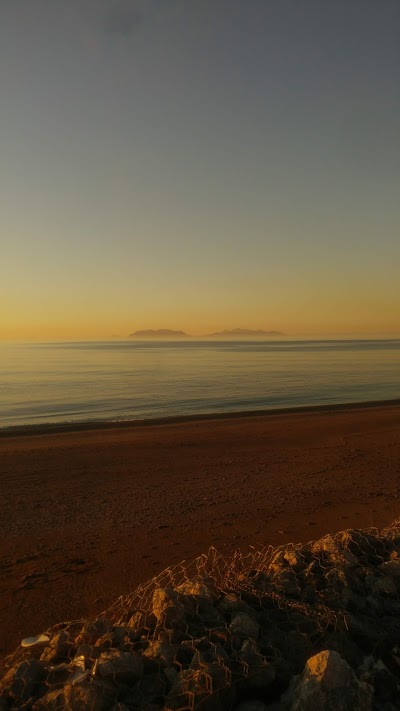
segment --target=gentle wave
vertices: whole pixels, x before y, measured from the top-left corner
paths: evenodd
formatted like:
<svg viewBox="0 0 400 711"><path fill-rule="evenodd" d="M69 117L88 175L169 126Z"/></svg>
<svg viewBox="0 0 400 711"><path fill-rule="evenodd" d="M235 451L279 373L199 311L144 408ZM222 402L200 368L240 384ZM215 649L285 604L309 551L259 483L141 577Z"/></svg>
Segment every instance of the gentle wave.
<svg viewBox="0 0 400 711"><path fill-rule="evenodd" d="M279 408L395 399L400 396L400 340L231 341L188 340L184 341L129 341L22 344L5 344L0 347L0 427L31 424L118 421L200 414L264 410Z"/></svg>

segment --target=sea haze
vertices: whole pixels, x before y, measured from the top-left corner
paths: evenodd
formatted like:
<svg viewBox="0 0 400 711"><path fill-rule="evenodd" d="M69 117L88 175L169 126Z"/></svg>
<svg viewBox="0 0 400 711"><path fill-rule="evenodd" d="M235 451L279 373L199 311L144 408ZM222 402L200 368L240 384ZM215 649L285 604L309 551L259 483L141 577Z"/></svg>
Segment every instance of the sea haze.
<svg viewBox="0 0 400 711"><path fill-rule="evenodd" d="M307 405L319 405L392 399L400 397L400 340L228 341L191 340L187 341L136 341L6 344L0 345L0 427L49 423L121 421L187 415L273 409Z"/></svg>

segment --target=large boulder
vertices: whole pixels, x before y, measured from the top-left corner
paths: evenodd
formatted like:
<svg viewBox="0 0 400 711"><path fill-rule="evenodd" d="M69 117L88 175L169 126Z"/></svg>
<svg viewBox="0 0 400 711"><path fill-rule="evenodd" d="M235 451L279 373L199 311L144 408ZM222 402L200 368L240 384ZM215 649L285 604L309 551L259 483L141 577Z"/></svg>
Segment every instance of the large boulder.
<svg viewBox="0 0 400 711"><path fill-rule="evenodd" d="M53 636L50 642L45 649L41 656L41 660L47 663L55 663L73 656L74 642L67 630L62 630L62 631Z"/></svg>
<svg viewBox="0 0 400 711"><path fill-rule="evenodd" d="M352 568L358 566L359 562L356 556L349 548L342 545L340 541L335 537L329 534L314 543L311 549L313 555L320 559L323 566L324 566L324 561L333 565Z"/></svg>
<svg viewBox="0 0 400 711"><path fill-rule="evenodd" d="M378 566L378 570L384 574L392 577L400 583L400 559L393 559L386 561Z"/></svg>
<svg viewBox="0 0 400 711"><path fill-rule="evenodd" d="M251 698L241 702L238 706L235 707L235 711L268 711L268 707L260 700L256 698Z"/></svg>
<svg viewBox="0 0 400 711"><path fill-rule="evenodd" d="M368 576L365 580L366 586L372 593L374 595L392 597L397 597L398 594L397 587L392 577L382 577Z"/></svg>
<svg viewBox="0 0 400 711"><path fill-rule="evenodd" d="M11 668L6 673L0 683L0 695L16 701L26 701L36 694L37 689L45 674L45 668L43 664L35 659L31 659L22 662Z"/></svg>
<svg viewBox="0 0 400 711"><path fill-rule="evenodd" d="M359 530L349 529L336 534L335 538L343 548L349 551L359 559L372 564L376 565L383 562L387 554L384 541L376 536L364 530Z"/></svg>
<svg viewBox="0 0 400 711"><path fill-rule="evenodd" d="M153 641L149 641L149 643L143 654L146 657L158 660L168 666L170 666L176 659L177 650L176 646L170 643L167 638L160 637L160 638Z"/></svg>
<svg viewBox="0 0 400 711"><path fill-rule="evenodd" d="M268 662L260 653L258 646L254 640L248 639L243 642L241 649L238 653L237 657L238 661L242 663L241 678L237 683L238 690L243 694L248 695L265 692L270 686L275 679L276 673L273 665Z"/></svg>
<svg viewBox="0 0 400 711"><path fill-rule="evenodd" d="M300 546L296 546L288 545L284 554L284 558L293 569L297 572L302 571L306 566L308 562L309 555L307 555L305 551L302 550Z"/></svg>
<svg viewBox="0 0 400 711"><path fill-rule="evenodd" d="M34 705L34 711L106 711L111 707L116 695L116 692L113 686L101 680L94 679L90 679L84 683L75 685L67 684L61 689L51 691Z"/></svg>
<svg viewBox="0 0 400 711"><path fill-rule="evenodd" d="M215 601L218 599L219 595L213 580L208 578L195 577L197 578L186 580L177 587L176 591L185 595L190 595L199 598L207 599L211 601Z"/></svg>
<svg viewBox="0 0 400 711"><path fill-rule="evenodd" d="M143 659L139 656L130 652L124 652L116 650L108 650L99 655L97 666L97 672L101 678L111 681L131 683L140 679L143 673Z"/></svg>
<svg viewBox="0 0 400 711"><path fill-rule="evenodd" d="M171 588L160 588L162 587L154 589L152 604L152 611L156 619L158 624L168 629L178 626L185 622L186 611L182 599L181 595Z"/></svg>
<svg viewBox="0 0 400 711"><path fill-rule="evenodd" d="M77 645L86 644L94 644L99 638L112 631L114 626L112 621L106 618L99 618L97 619L88 621L84 626L80 633L75 640Z"/></svg>
<svg viewBox="0 0 400 711"><path fill-rule="evenodd" d="M312 657L307 661L304 671L294 688L290 707L290 711L314 711L318 709L325 711L372 711L373 687L367 683L359 681L352 669L347 663L336 651L326 650Z"/></svg>
<svg viewBox="0 0 400 711"><path fill-rule="evenodd" d="M257 639L259 634L259 625L257 621L245 613L238 613L234 618L229 626L229 629L232 635L242 638L246 638Z"/></svg>
<svg viewBox="0 0 400 711"><path fill-rule="evenodd" d="M274 574L272 581L274 588L278 590L282 594L286 595L289 597L300 597L301 590L297 580L296 574L293 569L288 569L286 570L282 570Z"/></svg>
<svg viewBox="0 0 400 711"><path fill-rule="evenodd" d="M184 708L200 709L204 711L222 711L233 706L236 688L231 683L231 676L229 670L218 664L204 664L201 668L184 670L179 673L176 683L165 700L164 711L177 711Z"/></svg>

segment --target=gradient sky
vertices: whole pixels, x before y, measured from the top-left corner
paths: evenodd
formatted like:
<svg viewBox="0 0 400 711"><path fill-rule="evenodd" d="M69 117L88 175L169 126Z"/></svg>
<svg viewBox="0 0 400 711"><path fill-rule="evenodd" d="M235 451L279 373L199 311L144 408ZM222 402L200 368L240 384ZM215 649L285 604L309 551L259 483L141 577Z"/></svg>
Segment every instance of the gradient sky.
<svg viewBox="0 0 400 711"><path fill-rule="evenodd" d="M142 328L174 328L196 333L235 327L276 329L292 334L400 334L400 0L51 0L0 0L0 165L1 303L0 338L104 338Z"/></svg>

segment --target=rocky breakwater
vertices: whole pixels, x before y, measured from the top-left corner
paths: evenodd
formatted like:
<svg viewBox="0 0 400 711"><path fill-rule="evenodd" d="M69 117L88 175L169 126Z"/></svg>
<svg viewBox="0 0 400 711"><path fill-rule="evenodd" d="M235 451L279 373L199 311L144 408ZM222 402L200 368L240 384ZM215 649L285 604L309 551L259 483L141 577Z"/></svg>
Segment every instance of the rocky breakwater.
<svg viewBox="0 0 400 711"><path fill-rule="evenodd" d="M3 663L0 675L0 710L67 711L139 710L150 711L190 709L252 711L393 711L400 708L400 521L382 531L347 530L310 543L257 550L248 555L238 553L226 560L213 549L190 564L167 570L127 597L122 598L97 619L63 623L27 641Z"/></svg>

